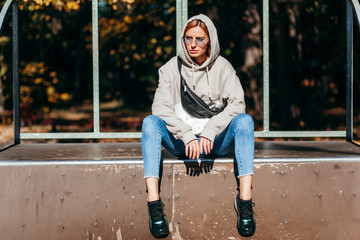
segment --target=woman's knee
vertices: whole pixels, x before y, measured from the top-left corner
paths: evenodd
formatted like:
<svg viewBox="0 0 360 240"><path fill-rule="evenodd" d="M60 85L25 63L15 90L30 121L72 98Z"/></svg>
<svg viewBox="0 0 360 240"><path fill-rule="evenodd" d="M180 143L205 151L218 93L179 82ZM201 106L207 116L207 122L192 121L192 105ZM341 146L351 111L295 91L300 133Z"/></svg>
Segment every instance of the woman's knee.
<svg viewBox="0 0 360 240"><path fill-rule="evenodd" d="M143 133L149 131L151 131L153 134L154 130L155 130L159 128L163 122L163 120L159 117L154 115L150 115L146 117L145 117L142 124L142 131Z"/></svg>
<svg viewBox="0 0 360 240"><path fill-rule="evenodd" d="M233 120L236 127L236 128L241 129L243 129L253 131L254 129L254 122L252 117L248 114L243 113L236 116Z"/></svg>

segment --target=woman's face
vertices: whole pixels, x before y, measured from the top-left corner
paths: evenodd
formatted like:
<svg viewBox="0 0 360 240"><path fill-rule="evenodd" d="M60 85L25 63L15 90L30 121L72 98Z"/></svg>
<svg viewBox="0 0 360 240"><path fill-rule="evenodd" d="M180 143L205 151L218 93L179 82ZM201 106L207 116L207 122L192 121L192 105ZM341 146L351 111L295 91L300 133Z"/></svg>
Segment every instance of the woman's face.
<svg viewBox="0 0 360 240"><path fill-rule="evenodd" d="M209 37L206 33L200 26L196 26L196 27L191 28L185 32L184 37L184 42L188 53L193 59L197 64L201 65L202 63L206 61L207 57L206 52L208 47L209 41Z"/></svg>

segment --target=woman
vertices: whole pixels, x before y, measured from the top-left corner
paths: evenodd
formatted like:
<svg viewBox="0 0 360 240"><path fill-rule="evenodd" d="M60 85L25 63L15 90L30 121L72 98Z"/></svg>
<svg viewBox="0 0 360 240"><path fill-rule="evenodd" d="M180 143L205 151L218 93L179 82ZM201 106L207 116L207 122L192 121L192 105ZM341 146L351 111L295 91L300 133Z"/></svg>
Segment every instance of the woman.
<svg viewBox="0 0 360 240"><path fill-rule="evenodd" d="M142 148L144 163L145 180L148 191L148 206L150 231L157 238L168 236L169 232L168 224L163 212L163 204L159 195L159 172L161 161L161 145L176 156L185 156L190 159L197 159L208 155L223 156L235 148L235 157L238 169L240 185L239 192L235 200L235 208L238 216L237 225L239 234L243 236L252 236L255 231L255 223L253 215L251 190L253 171L254 141L254 130L252 117L245 113L244 92L234 69L226 59L219 55L220 50L216 28L213 23L207 16L201 14L190 18L187 22L179 43L178 58L174 57L159 69L159 84L156 91L152 107L152 114L144 119L142 135ZM196 118L189 114L183 107L181 103L180 85L180 74L179 69L189 88L208 104L211 109L223 109L220 113L210 118Z"/></svg>

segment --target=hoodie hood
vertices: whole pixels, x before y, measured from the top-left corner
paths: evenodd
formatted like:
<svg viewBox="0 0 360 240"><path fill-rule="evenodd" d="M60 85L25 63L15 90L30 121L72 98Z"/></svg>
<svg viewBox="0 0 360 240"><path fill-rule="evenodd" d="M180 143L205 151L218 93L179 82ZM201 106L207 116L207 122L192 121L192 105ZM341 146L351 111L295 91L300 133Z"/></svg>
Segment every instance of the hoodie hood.
<svg viewBox="0 0 360 240"><path fill-rule="evenodd" d="M192 17L188 20L183 28L182 33L180 37L178 51L178 55L182 60L185 65L194 66L192 67L199 68L204 68L210 65L218 56L220 52L220 47L218 39L217 31L215 26L210 18L202 14L200 14ZM210 41L210 45L211 49L210 55L206 61L200 66L192 60L187 51L186 48L185 44L183 40L184 32L187 25L190 22L195 19L198 19L204 22L208 29Z"/></svg>

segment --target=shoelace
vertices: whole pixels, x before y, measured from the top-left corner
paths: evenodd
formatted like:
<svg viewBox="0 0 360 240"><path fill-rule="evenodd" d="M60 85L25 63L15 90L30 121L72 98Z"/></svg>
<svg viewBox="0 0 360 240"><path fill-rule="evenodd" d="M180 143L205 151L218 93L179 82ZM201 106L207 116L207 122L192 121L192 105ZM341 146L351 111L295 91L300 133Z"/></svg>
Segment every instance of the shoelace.
<svg viewBox="0 0 360 240"><path fill-rule="evenodd" d="M162 203L160 204L158 204L152 211L151 215L155 223L160 222L160 223L162 222L162 218L164 214L163 213L163 207L166 206Z"/></svg>
<svg viewBox="0 0 360 240"><path fill-rule="evenodd" d="M252 215L254 214L255 215L257 214L253 211L252 207L256 206L255 205L255 203L249 203L247 204L242 204L241 207L240 212L242 216L245 220L248 219L252 219Z"/></svg>

